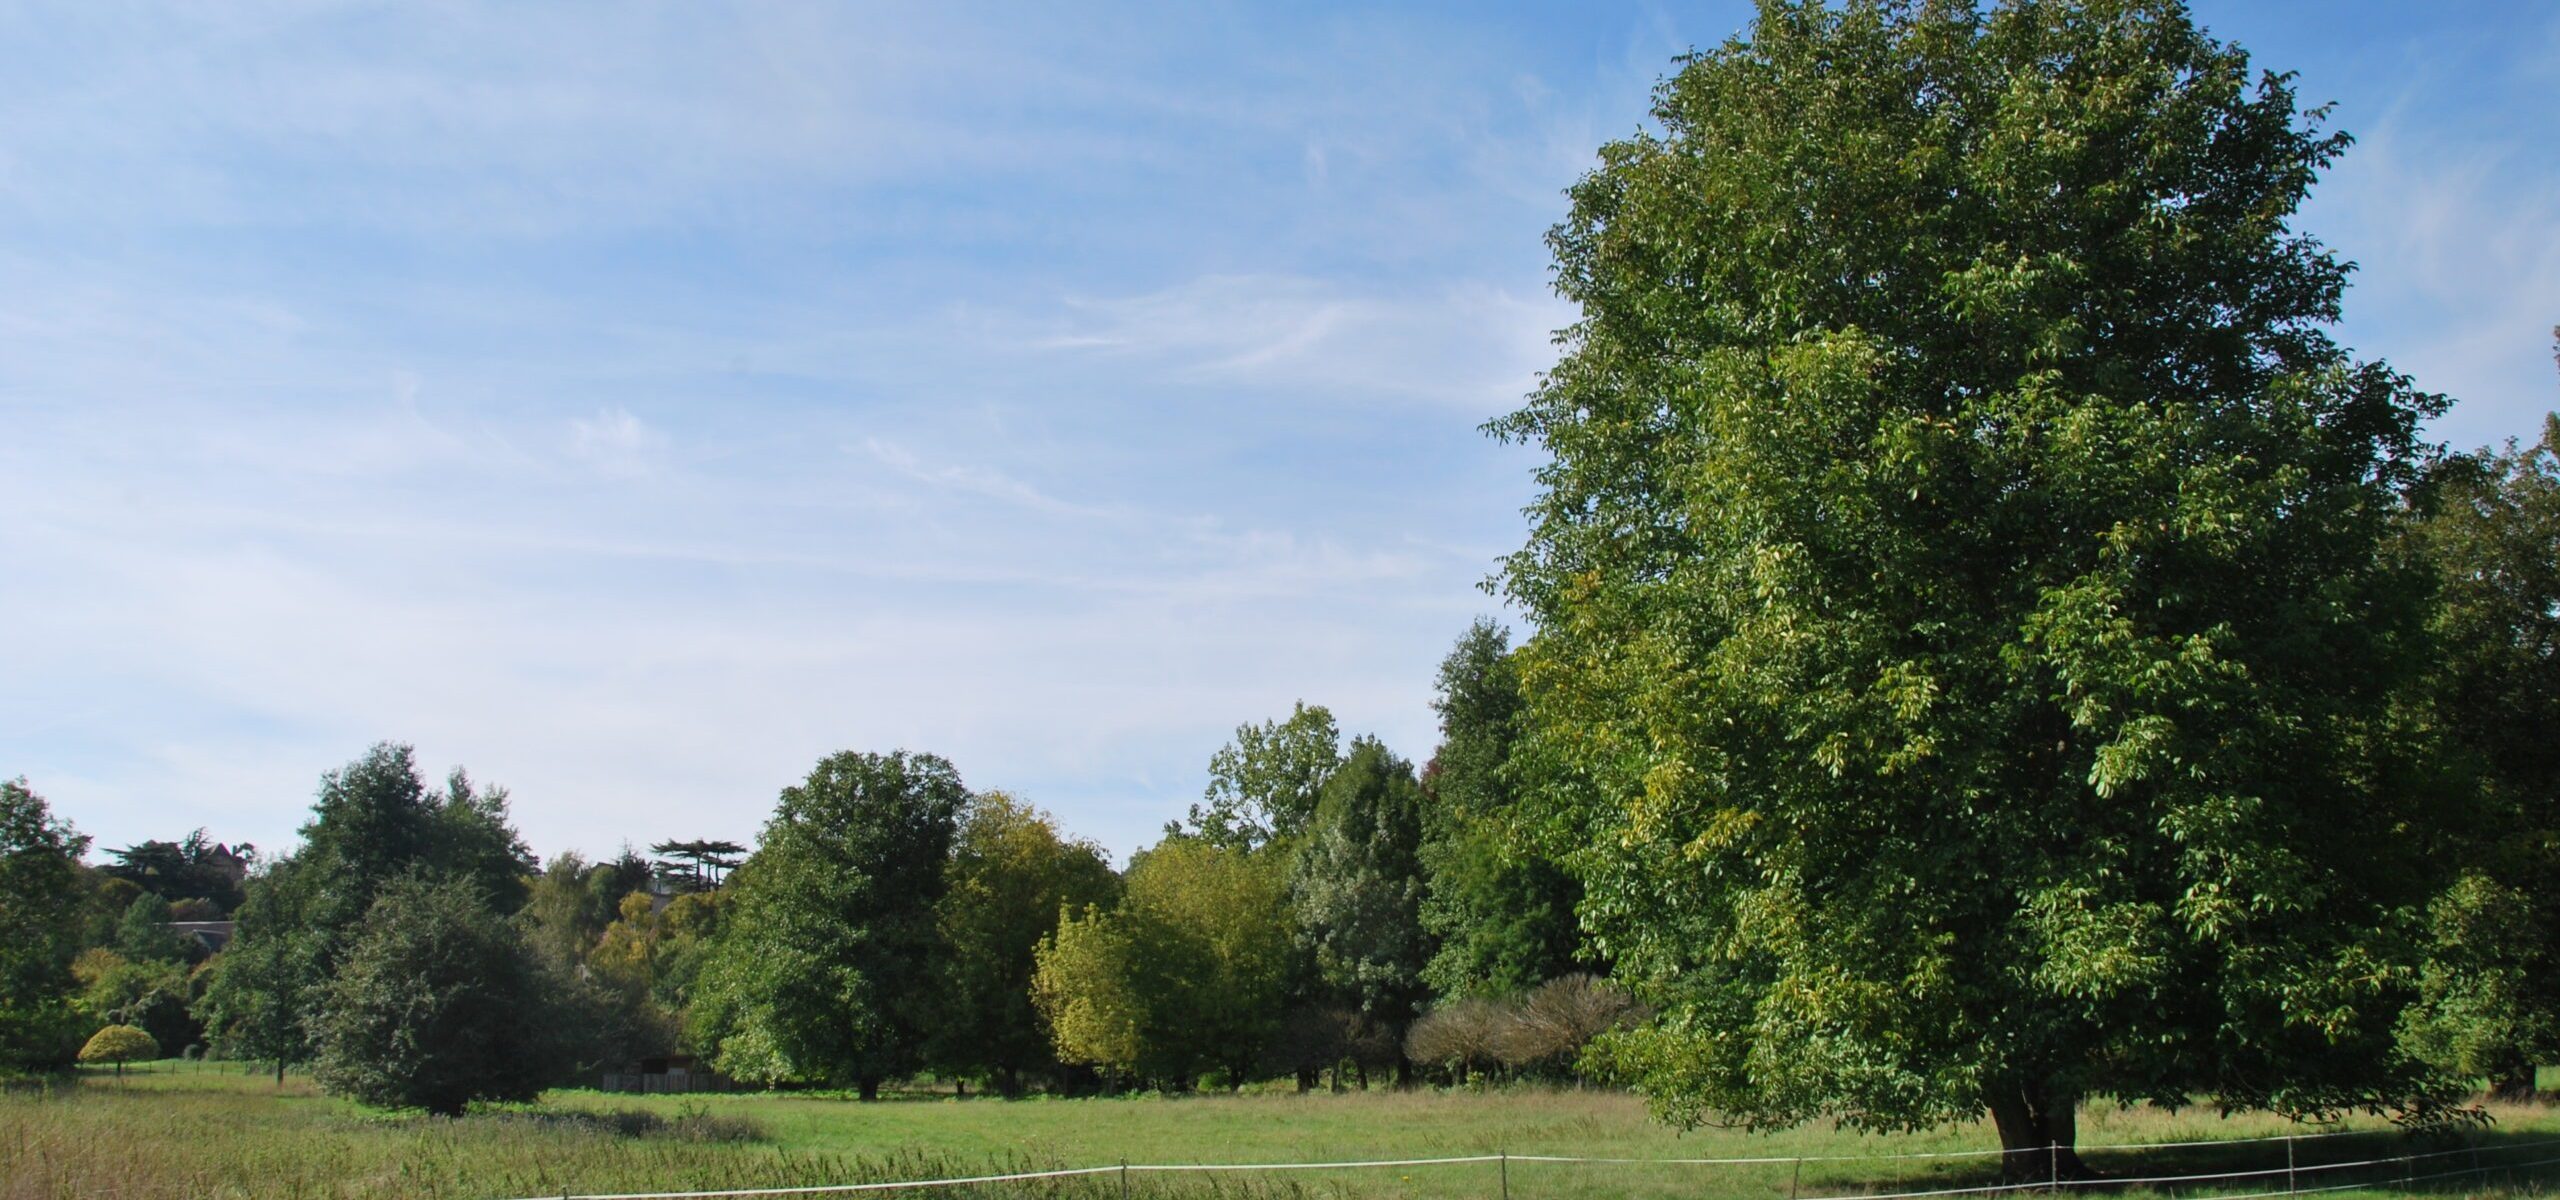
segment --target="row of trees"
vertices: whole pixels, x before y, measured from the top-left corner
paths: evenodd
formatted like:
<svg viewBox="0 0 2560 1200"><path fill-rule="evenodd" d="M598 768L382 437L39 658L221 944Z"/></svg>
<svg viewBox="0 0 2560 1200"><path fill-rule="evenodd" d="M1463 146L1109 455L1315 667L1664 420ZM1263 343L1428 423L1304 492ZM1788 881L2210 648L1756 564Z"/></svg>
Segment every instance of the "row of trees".
<svg viewBox="0 0 2560 1200"><path fill-rule="evenodd" d="M1422 773L1372 737L1344 742L1329 711L1301 704L1288 718L1245 726L1213 759L1205 798L1121 874L1098 846L1064 835L1050 816L1003 792L970 792L949 762L930 754L835 754L786 790L751 855L732 842L668 842L599 863L566 851L538 869L509 822L506 793L456 772L431 789L406 746L384 744L323 778L299 846L235 885L237 935L218 957L170 931L171 902L77 861L85 843L16 786L37 861L77 882L37 957L53 964L56 1062L100 1026L138 1027L165 1050L207 1044L230 1056L313 1066L325 1085L370 1100L453 1111L472 1097L517 1097L616 1061L691 1051L742 1081L845 1086L871 1097L883 1083L925 1070L994 1088L1237 1085L1261 1075L1412 1078L1418 1063L1462 1074L1491 1060L1410 1041L1407 1031L1436 1000L1504 998L1576 969L1572 881L1517 852L1502 769L1522 705L1505 632L1479 622L1441 668L1442 750ZM153 879L181 878L202 835L119 857L154 863ZM1571 1055L1548 1051L1519 1067L1570 1075ZM134 899L112 924L82 915L130 894Z"/></svg>

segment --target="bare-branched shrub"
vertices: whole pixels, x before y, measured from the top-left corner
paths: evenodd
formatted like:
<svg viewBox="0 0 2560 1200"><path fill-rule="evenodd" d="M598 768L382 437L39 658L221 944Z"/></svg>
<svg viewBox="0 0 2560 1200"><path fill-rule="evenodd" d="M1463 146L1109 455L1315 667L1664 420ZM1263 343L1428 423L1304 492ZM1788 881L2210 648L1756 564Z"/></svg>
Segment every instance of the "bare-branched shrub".
<svg viewBox="0 0 2560 1200"><path fill-rule="evenodd" d="M1406 1056L1417 1062L1441 1065L1452 1070L1462 1085L1471 1070L1497 1062L1501 1032L1514 1016L1506 1005L1485 999L1462 999L1437 1006L1412 1024L1405 1039Z"/></svg>
<svg viewBox="0 0 2560 1200"><path fill-rule="evenodd" d="M1621 987L1594 976L1578 973L1555 978L1537 987L1510 1008L1510 1019L1497 1026L1494 1055L1506 1066L1524 1070L1569 1070L1584 1046L1604 1031L1642 1017L1642 1006Z"/></svg>

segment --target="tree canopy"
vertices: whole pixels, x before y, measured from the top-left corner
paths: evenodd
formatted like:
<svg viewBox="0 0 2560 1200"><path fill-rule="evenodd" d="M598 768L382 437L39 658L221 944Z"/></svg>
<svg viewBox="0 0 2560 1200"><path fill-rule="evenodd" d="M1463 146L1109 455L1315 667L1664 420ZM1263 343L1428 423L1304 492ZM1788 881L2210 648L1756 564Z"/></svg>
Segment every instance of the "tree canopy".
<svg viewBox="0 0 2560 1200"><path fill-rule="evenodd" d="M1031 999L1036 948L1055 931L1063 913L1114 901L1120 886L1104 852L1093 843L1063 838L1053 817L1003 792L987 792L972 796L957 831L948 868L948 886L936 913L943 946L935 978L938 1013L931 1032L931 1056L938 1071L961 1075L989 1075L1007 1093L1018 1092L1025 1072L1048 1070L1056 1064L1048 1032Z"/></svg>
<svg viewBox="0 0 2560 1200"><path fill-rule="evenodd" d="M1321 789L1342 760L1339 729L1329 709L1300 702L1286 720L1239 725L1232 741L1212 755L1203 803L1191 806L1185 822L1167 825L1167 835L1181 834L1218 845L1249 849L1296 836L1314 815Z"/></svg>
<svg viewBox="0 0 2560 1200"><path fill-rule="evenodd" d="M1572 971L1580 941L1575 911L1581 893L1573 879L1539 850L1510 777L1509 761L1522 730L1525 705L1507 631L1489 620L1477 620L1458 641L1439 667L1434 707L1441 719L1441 742L1421 780L1426 797L1425 839L1420 856L1431 885L1420 909L1424 928L1438 944L1423 976L1442 995L1491 997L1520 992Z"/></svg>
<svg viewBox="0 0 2560 1200"><path fill-rule="evenodd" d="M1823 1114L1875 1129L1993 1116L2009 1148L2071 1142L2074 1103L2088 1094L2310 1114L2425 1105L2426 1078L2393 1037L2412 980L2414 924L2436 874L2407 831L2432 819L2398 702L2423 658L2423 580L2376 552L2426 451L2416 429L2442 403L2332 342L2347 268L2287 222L2346 139L2168 0L1967 5L1764 1L1749 32L1688 60L1656 95L1657 131L1608 144L1551 236L1560 291L1581 308L1542 387L1495 432L1545 449L1528 545L1505 564L1504 588L1538 623L1520 664L1533 715L1524 755L1603 952L1665 1009L1647 1033L1616 1038L1618 1061L1673 1117L1785 1125Z"/></svg>
<svg viewBox="0 0 2560 1200"><path fill-rule="evenodd" d="M39 1067L66 1064L79 1046L68 998L82 903L79 860L89 842L67 822L55 817L44 800L21 779L0 780L0 1067Z"/></svg>
<svg viewBox="0 0 2560 1200"><path fill-rule="evenodd" d="M530 1100L559 1077L571 1031L564 1030L534 959L515 929L491 911L479 889L466 878L433 879L414 873L385 883L329 981L315 1020L315 1074L324 1089L372 1104L458 1116L473 1099Z"/></svg>
<svg viewBox="0 0 2560 1200"><path fill-rule="evenodd" d="M944 864L967 793L953 765L936 755L840 753L822 760L802 783L783 789L776 813L763 829L757 850L728 885L734 894L710 965L697 986L694 1028L701 1041L719 1046L719 1066L739 1079L816 1080L858 1086L866 1098L919 1063L937 943L935 910L945 887Z"/></svg>

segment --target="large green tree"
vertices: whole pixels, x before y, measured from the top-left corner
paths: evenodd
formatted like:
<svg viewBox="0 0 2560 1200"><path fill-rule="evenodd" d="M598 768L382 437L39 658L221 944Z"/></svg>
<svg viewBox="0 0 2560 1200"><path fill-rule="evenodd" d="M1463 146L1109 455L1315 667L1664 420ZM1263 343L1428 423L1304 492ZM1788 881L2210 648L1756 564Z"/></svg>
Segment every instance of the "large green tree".
<svg viewBox="0 0 2560 1200"><path fill-rule="evenodd" d="M728 883L727 913L696 991L689 1021L699 1043L718 1047L718 1066L735 1077L762 1081L811 1080L857 1085L864 1099L874 1098L882 1081L906 1074L922 1062L923 1038L937 1003L930 984L938 939L935 910L945 888L945 864L967 792L952 764L936 755L897 752L884 755L846 752L822 759L804 782L785 789L754 854Z"/></svg>
<svg viewBox="0 0 2560 1200"><path fill-rule="evenodd" d="M2413 524L2411 547L2437 573L2439 601L2433 626L2441 652L2432 697L2446 739L2475 799L2452 828L2464 875L2432 907L2434 951L2425 977L2425 1001L2411 1019L2412 1041L2428 1055L2467 1076L2490 1078L2499 1097L2520 1100L2533 1096L2536 1064L2560 1061L2560 742L2551 732L2560 728L2560 415L2550 415L2539 443L2454 457L2432 474L2422 518Z"/></svg>
<svg viewBox="0 0 2560 1200"><path fill-rule="evenodd" d="M1401 1048L1405 1029L1430 993L1422 975L1435 947L1422 921L1425 885L1421 856L1424 823L1422 793L1411 766L1374 738L1361 736L1323 788L1303 846L1295 860L1290 890L1301 937L1329 997L1352 1011L1385 1044ZM1397 1050L1400 1082L1409 1081L1409 1061Z"/></svg>
<svg viewBox="0 0 2560 1200"><path fill-rule="evenodd" d="M1018 1094L1025 1073L1047 1071L1056 1065L1048 1033L1031 1001L1036 946L1055 931L1063 913L1113 901L1119 885L1105 852L1090 842L1065 839L1047 814L1001 791L972 796L956 834L937 921L943 944L934 983L937 998L929 1039L929 1055L938 1073L992 1077L1005 1094Z"/></svg>
<svg viewBox="0 0 2560 1200"><path fill-rule="evenodd" d="M1663 1008L1650 1032L1616 1039L1618 1058L1670 1115L1782 1126L1823 1115L1875 1129L1993 1116L2014 1173L2073 1170L2074 1110L2089 1095L2308 1114L2425 1104L2426 1081L2392 1034L2412 987L2418 914L2435 881L2412 830L2434 819L2396 704L2422 660L2423 582L2377 553L2424 449L2415 430L2441 403L2332 342L2347 268L2287 222L2346 139L2168 0L1826 5L1767 0L1747 33L1687 60L1656 96L1657 130L1606 145L1551 238L1560 292L1581 307L1554 370L1497 433L1545 448L1529 543L1505 565L1507 592L1538 621L1522 665L1533 714L1526 754L1587 892L1581 911L1603 950Z"/></svg>
<svg viewBox="0 0 2560 1200"><path fill-rule="evenodd" d="M89 842L66 821L54 817L45 801L22 778L0 781L0 1068L52 1067L67 1064L80 1046L69 998L74 982L71 972L84 901L79 861Z"/></svg>
<svg viewBox="0 0 2560 1200"><path fill-rule="evenodd" d="M273 861L248 883L236 934L200 1004L200 1018L238 1054L275 1061L280 1079L286 1063L307 1059L312 1049L312 1024L322 1013L323 991L373 902L392 881L415 874L461 883L502 915L522 905L534 861L509 823L504 789L477 789L458 768L440 793L426 788L409 745L385 742L323 777L298 851Z"/></svg>
<svg viewBox="0 0 2560 1200"><path fill-rule="evenodd" d="M1429 882L1421 913L1424 928L1439 944L1423 975L1434 990L1445 996L1496 997L1521 992L1573 970L1578 943L1575 909L1580 892L1573 878L1541 852L1524 820L1507 766L1521 731L1525 704L1506 629L1480 618L1459 639L1439 668L1434 706L1441 719L1441 744L1421 778L1428 808L1421 857Z"/></svg>

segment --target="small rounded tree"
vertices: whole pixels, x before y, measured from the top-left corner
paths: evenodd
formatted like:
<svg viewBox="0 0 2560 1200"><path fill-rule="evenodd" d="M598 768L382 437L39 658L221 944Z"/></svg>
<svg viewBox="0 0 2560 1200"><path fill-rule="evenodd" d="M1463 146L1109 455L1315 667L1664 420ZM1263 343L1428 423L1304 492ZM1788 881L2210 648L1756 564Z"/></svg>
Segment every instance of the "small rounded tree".
<svg viewBox="0 0 2560 1200"><path fill-rule="evenodd" d="M160 1057L160 1048L150 1034L134 1025L108 1025L93 1035L79 1052L78 1059L84 1063L113 1063L120 1078L125 1062L151 1060Z"/></svg>
<svg viewBox="0 0 2560 1200"><path fill-rule="evenodd" d="M493 912L472 883L407 877L386 887L372 906L327 992L317 1030L316 1077L324 1090L382 1107L419 1108L441 1115L459 1115L473 1099L531 1100L560 1073L562 1038L554 1029L558 1007L517 932Z"/></svg>

